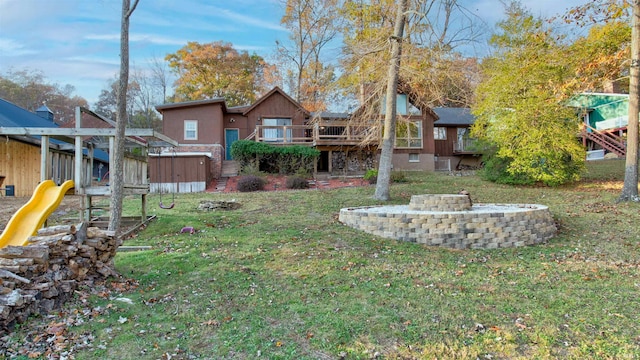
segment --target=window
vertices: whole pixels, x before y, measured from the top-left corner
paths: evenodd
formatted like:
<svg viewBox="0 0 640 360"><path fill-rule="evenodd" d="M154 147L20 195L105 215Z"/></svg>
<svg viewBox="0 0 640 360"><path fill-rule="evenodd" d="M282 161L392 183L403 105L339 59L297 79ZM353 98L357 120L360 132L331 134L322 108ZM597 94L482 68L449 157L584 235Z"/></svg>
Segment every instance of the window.
<svg viewBox="0 0 640 360"><path fill-rule="evenodd" d="M408 156L408 161L411 162L420 162L419 154L417 153L409 153Z"/></svg>
<svg viewBox="0 0 640 360"><path fill-rule="evenodd" d="M446 140L447 138L447 128L445 127L434 127L434 140Z"/></svg>
<svg viewBox="0 0 640 360"><path fill-rule="evenodd" d="M421 115L421 111L412 104L409 100L408 96L405 94L398 94L396 98L396 113L399 115ZM380 108L381 114L385 114L386 108L386 98L382 96L381 102L381 106Z"/></svg>
<svg viewBox="0 0 640 360"><path fill-rule="evenodd" d="M402 121L397 124L396 129L396 139L395 144L396 148L422 148L422 121Z"/></svg>
<svg viewBox="0 0 640 360"><path fill-rule="evenodd" d="M196 140L198 139L198 135L197 131L198 127L198 121L196 120L185 120L184 123L184 140Z"/></svg>
<svg viewBox="0 0 640 360"><path fill-rule="evenodd" d="M263 137L265 141L274 141L283 142L285 141L284 126L292 126L292 120L288 118L263 118L263 126L267 126L263 130ZM292 137L292 129L288 127L286 134L287 141L291 141Z"/></svg>

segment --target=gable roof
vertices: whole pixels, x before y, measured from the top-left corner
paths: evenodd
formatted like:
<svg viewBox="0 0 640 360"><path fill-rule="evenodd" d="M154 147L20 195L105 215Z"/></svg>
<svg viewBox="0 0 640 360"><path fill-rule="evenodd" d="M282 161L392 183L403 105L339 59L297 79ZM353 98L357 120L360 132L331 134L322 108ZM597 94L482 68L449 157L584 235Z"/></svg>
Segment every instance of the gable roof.
<svg viewBox="0 0 640 360"><path fill-rule="evenodd" d="M304 108L295 100L288 95L281 89L277 86L271 90L260 98L249 107L245 111L244 109L243 115L246 115L263 102L277 92L290 102L303 111L304 114L308 116L310 115L309 111Z"/></svg>
<svg viewBox="0 0 640 360"><path fill-rule="evenodd" d="M10 102L0 98L0 127L22 127L45 128L59 128L59 125L51 121L45 119L38 115L20 107ZM109 160L109 154L99 149L94 149L94 158L108 164ZM50 143L54 145L69 145L70 143L54 138L50 138ZM27 137L16 137L18 138L25 139L30 138L40 140L42 136L32 135ZM83 154L87 156L88 152L87 149L83 149Z"/></svg>
<svg viewBox="0 0 640 360"><path fill-rule="evenodd" d="M182 102L172 103L167 103L155 106L156 110L162 113L164 109L167 110L177 108L194 107L199 106L203 106L217 103L221 103L225 112L226 112L226 104L224 98L218 97L220 98L215 98L203 100L186 101Z"/></svg>
<svg viewBox="0 0 640 360"><path fill-rule="evenodd" d="M5 127L47 127L58 128L57 124L18 106L4 99L0 98L0 126Z"/></svg>
<svg viewBox="0 0 640 360"><path fill-rule="evenodd" d="M439 119L435 122L434 126L459 125L472 125L475 121L475 117L471 113L469 108L451 108L437 107L432 110L438 115Z"/></svg>

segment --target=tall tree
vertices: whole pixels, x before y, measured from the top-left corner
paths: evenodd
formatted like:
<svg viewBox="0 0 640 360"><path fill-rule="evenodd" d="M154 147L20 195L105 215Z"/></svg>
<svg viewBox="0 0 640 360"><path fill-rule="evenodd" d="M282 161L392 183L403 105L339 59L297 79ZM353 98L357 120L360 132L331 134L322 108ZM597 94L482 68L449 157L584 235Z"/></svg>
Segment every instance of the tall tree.
<svg viewBox="0 0 640 360"><path fill-rule="evenodd" d="M310 111L324 110L327 106L326 101L330 86L334 79L334 66L323 64L323 51L339 34L341 18L337 16L338 0L283 0L285 13L280 22L290 31L289 43L276 42L279 55L294 65L288 72L292 80L292 88L295 99Z"/></svg>
<svg viewBox="0 0 640 360"><path fill-rule="evenodd" d="M177 75L175 94L175 101L196 100L205 99L213 97L224 97L229 106L245 105L254 102L258 94L264 93L263 78L263 69L267 65L262 57L246 52L240 52L234 49L231 43L218 42L203 44L191 42L173 54L169 54L166 58L169 62L169 66Z"/></svg>
<svg viewBox="0 0 640 360"><path fill-rule="evenodd" d="M121 36L120 51L121 61L117 97L116 132L114 150L110 160L113 164L110 164L110 187L112 194L110 198L110 219L108 227L110 231L118 231L120 227L124 194L123 190L124 186L124 166L125 144L125 129L127 122L127 89L129 81L129 28L130 18L138 4L139 0L134 0L133 4L128 0L122 0Z"/></svg>
<svg viewBox="0 0 640 360"><path fill-rule="evenodd" d="M551 186L577 180L584 164L585 153L575 136L578 130L579 120L573 111L561 103L569 96L564 85L571 74L566 64L566 46L558 41L559 37L542 19L536 18L517 2L512 2L506 9L507 19L497 24L500 31L490 39L495 48L495 55L482 62L483 79L477 90L477 102L473 109L476 121L472 129L472 136L488 141L495 149L495 153L488 154L484 171L491 179L509 183L530 183L541 182Z"/></svg>
<svg viewBox="0 0 640 360"><path fill-rule="evenodd" d="M627 135L627 144L625 166L625 175L622 192L619 198L620 201L640 201L638 194L638 167L639 123L640 101L640 0L633 0L632 29L631 54L630 70L628 122Z"/></svg>
<svg viewBox="0 0 640 360"><path fill-rule="evenodd" d="M44 104L54 113L54 121L60 124L62 124L73 119L75 115L74 110L76 106L88 107L88 103L84 98L72 95L75 89L72 85L59 86L58 84L52 84L47 81L41 71L24 69L17 71L11 69L3 75L0 75L0 97L26 109L30 111L34 111Z"/></svg>
<svg viewBox="0 0 640 360"><path fill-rule="evenodd" d="M639 127L639 113L640 93L639 89L640 63L640 2L636 0L591 0L583 5L570 9L564 18L568 22L574 22L580 25L588 25L597 24L595 34L589 33L592 39L601 33L605 34L597 37L598 41L592 41L596 47L596 51L587 51L589 55L597 54L594 59L581 68L587 68L587 75L594 69L605 74L605 78L616 78L616 75L625 76L623 67L628 64L629 86L629 100L627 134L627 143L625 163L625 177L619 201L640 201L638 194L639 151L638 149L640 140ZM628 24L630 22L631 32L630 47L625 40L628 35ZM627 24L622 22L629 17ZM628 63L624 60L631 59Z"/></svg>
<svg viewBox="0 0 640 360"><path fill-rule="evenodd" d="M385 201L389 200L390 196L390 177L392 165L393 148L395 140L396 126L396 103L398 80L401 62L402 43L404 32L404 26L406 19L406 13L408 0L400 0L398 5L393 35L390 39L391 43L391 57L388 68L384 128L381 153L378 172L378 176L374 198Z"/></svg>

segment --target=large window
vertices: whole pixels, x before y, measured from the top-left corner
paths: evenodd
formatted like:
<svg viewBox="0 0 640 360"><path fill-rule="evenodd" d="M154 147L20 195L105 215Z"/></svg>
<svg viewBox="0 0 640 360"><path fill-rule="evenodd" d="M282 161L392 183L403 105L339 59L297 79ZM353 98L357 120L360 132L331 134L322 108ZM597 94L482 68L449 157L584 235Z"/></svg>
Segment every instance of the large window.
<svg viewBox="0 0 640 360"><path fill-rule="evenodd" d="M437 140L446 140L447 138L447 128L445 127L434 127L434 139Z"/></svg>
<svg viewBox="0 0 640 360"><path fill-rule="evenodd" d="M184 140L197 140L198 138L198 121L196 120L185 120L184 123Z"/></svg>
<svg viewBox="0 0 640 360"><path fill-rule="evenodd" d="M422 121L399 121L396 127L396 139L395 144L396 148L422 148Z"/></svg>
<svg viewBox="0 0 640 360"><path fill-rule="evenodd" d="M412 104L409 100L408 96L405 94L398 94L396 98L396 113L399 115L421 115L421 111ZM381 101L381 114L385 114L386 108L386 98L382 96Z"/></svg>
<svg viewBox="0 0 640 360"><path fill-rule="evenodd" d="M292 126L292 120L288 118L263 118L263 124L264 128L263 137L265 141L276 141L283 142L285 139L284 126ZM288 128L286 133L287 137L287 141L291 141L292 135L292 129ZM268 126L273 126L273 128L266 127Z"/></svg>

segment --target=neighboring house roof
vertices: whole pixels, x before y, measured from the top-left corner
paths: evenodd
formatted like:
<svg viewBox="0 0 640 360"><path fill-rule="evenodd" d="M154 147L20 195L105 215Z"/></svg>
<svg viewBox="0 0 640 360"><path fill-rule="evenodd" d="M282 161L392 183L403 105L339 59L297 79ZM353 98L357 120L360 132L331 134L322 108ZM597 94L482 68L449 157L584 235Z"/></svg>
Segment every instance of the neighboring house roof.
<svg viewBox="0 0 640 360"><path fill-rule="evenodd" d="M295 100L288 95L282 90L276 86L270 91L264 95L255 102L242 113L245 115L247 114L275 93L279 93L289 101L299 108L302 109L305 115L310 115L310 113L305 109Z"/></svg>
<svg viewBox="0 0 640 360"><path fill-rule="evenodd" d="M566 102L567 105L578 109L584 109L588 111L588 120L590 126L599 130L620 128L628 125L628 104L629 94L599 93L582 93L574 96Z"/></svg>
<svg viewBox="0 0 640 360"><path fill-rule="evenodd" d="M169 103L156 106L156 110L162 113L161 111L176 108L181 108L190 107L201 106L218 103L221 103L225 111L227 110L225 100L224 98L214 98L212 99L200 100L180 102L174 103Z"/></svg>
<svg viewBox="0 0 640 360"><path fill-rule="evenodd" d="M471 113L469 108L451 108L437 107L432 110L438 115L439 119L435 122L434 126L442 126L465 125L465 126L472 125L475 121L475 117Z"/></svg>
<svg viewBox="0 0 640 360"><path fill-rule="evenodd" d="M20 107L10 102L0 98L0 126L5 127L51 127L56 128L59 126L51 121L45 119L38 115Z"/></svg>
<svg viewBox="0 0 640 360"><path fill-rule="evenodd" d="M49 128L59 128L59 125L51 121L45 119L38 115L16 105L10 102L0 98L0 127L26 127ZM107 153L98 149L94 150L94 158L104 162L108 162L109 158ZM68 143L51 137L50 142L57 145L68 144ZM32 138L40 140L41 136L29 136ZM87 155L86 149L82 151Z"/></svg>

